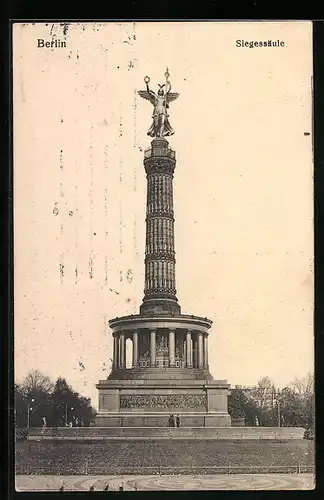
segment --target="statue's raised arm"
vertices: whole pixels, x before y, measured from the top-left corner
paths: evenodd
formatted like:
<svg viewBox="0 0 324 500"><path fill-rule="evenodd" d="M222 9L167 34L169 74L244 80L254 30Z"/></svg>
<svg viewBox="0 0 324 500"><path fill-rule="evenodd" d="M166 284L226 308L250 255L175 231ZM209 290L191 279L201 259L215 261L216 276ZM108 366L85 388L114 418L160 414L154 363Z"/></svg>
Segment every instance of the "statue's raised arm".
<svg viewBox="0 0 324 500"><path fill-rule="evenodd" d="M169 122L167 108L169 108L169 103L175 100L179 95L178 93L170 92L171 88L171 84L169 80L168 68L165 74L166 79L166 83L162 85L159 84L159 88L157 94L150 89L149 86L150 79L148 76L144 79L147 89L138 91L138 94L143 98L150 101L154 107L153 116L152 114L153 122L147 134L153 137L157 137L162 138L174 134L174 132ZM163 87L165 87L165 92L163 88Z"/></svg>
<svg viewBox="0 0 324 500"><path fill-rule="evenodd" d="M138 93L141 97L149 101L155 106L157 98L157 96L154 91L149 88L149 85L150 79L147 75L144 80L146 84L146 90L139 90Z"/></svg>
<svg viewBox="0 0 324 500"><path fill-rule="evenodd" d="M170 73L169 75L168 68L167 69L165 74L166 80L166 97L167 107L169 107L168 104L173 101L177 99L179 95L179 93L175 92L171 92L171 83L169 79Z"/></svg>

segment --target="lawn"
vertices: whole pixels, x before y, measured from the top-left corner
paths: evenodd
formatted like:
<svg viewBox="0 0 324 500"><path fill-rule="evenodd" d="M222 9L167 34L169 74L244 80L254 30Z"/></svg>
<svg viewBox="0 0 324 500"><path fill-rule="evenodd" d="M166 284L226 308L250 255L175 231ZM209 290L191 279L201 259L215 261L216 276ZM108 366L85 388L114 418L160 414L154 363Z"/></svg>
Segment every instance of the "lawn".
<svg viewBox="0 0 324 500"><path fill-rule="evenodd" d="M293 440L284 442L252 440L238 441L160 440L162 441L98 441L94 442L58 441L20 441L16 443L16 474L99 474L178 473L192 472L199 473L234 472L295 472L300 467L305 469L314 465L314 442L305 440Z"/></svg>

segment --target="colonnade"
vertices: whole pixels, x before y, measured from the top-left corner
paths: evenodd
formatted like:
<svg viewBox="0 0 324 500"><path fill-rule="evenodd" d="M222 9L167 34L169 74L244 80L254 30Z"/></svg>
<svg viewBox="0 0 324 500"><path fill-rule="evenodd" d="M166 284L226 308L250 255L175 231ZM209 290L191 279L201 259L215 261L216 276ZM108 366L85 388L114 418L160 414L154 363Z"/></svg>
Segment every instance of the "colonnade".
<svg viewBox="0 0 324 500"><path fill-rule="evenodd" d="M171 367L176 367L176 343L177 335L181 334L184 350L184 366L188 368L208 369L208 334L203 332L198 332L189 330L176 332L176 330L169 329L164 335L167 335L168 353L166 366ZM152 367L157 367L157 329L150 329L152 330L127 332L122 331L113 334L114 339L113 350L113 369L122 369L126 368L126 341L129 337L132 341L133 346L132 353L132 368L139 367L141 354L139 348L140 335L148 336L149 344L149 358L147 366Z"/></svg>

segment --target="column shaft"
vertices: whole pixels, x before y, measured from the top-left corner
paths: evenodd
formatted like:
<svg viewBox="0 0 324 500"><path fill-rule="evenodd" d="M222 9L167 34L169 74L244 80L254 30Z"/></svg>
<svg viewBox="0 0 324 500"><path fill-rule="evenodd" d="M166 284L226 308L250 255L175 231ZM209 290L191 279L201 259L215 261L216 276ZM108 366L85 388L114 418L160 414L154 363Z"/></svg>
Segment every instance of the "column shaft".
<svg viewBox="0 0 324 500"><path fill-rule="evenodd" d="M115 334L113 340L113 367L114 369L118 368L118 338Z"/></svg>
<svg viewBox="0 0 324 500"><path fill-rule="evenodd" d="M121 356L120 341L120 335L118 334L116 334L117 340L117 360L116 358L117 364L117 368L120 368L120 363L121 365L120 360Z"/></svg>
<svg viewBox="0 0 324 500"><path fill-rule="evenodd" d="M145 153L144 164L147 180L146 241L145 264L145 283L143 303L140 308L140 314L155 312L156 308L161 309L161 305L165 306L165 312L180 314L180 307L177 300L176 292L174 241L174 216L172 208L172 181L176 163L174 151L170 148L166 139L156 138L151 143L152 148ZM166 299L163 303L159 301L162 297Z"/></svg>
<svg viewBox="0 0 324 500"><path fill-rule="evenodd" d="M192 359L192 363L194 368L198 368L198 339L197 335L193 335L195 336L192 336L192 346L193 350Z"/></svg>
<svg viewBox="0 0 324 500"><path fill-rule="evenodd" d="M198 368L201 369L203 368L203 335L200 331L198 334Z"/></svg>
<svg viewBox="0 0 324 500"><path fill-rule="evenodd" d="M150 339L150 355L151 367L155 367L156 363L156 333L153 329L151 332Z"/></svg>
<svg viewBox="0 0 324 500"><path fill-rule="evenodd" d="M174 367L175 365L175 331L171 330L169 330L169 365L170 367Z"/></svg>
<svg viewBox="0 0 324 500"><path fill-rule="evenodd" d="M204 339L204 365L205 369L208 369L208 336L209 335L205 334Z"/></svg>
<svg viewBox="0 0 324 500"><path fill-rule="evenodd" d="M125 368L125 336L123 332L122 334L121 332L119 341L120 355L120 368Z"/></svg>
<svg viewBox="0 0 324 500"><path fill-rule="evenodd" d="M188 331L186 335L186 343L187 353L186 360L186 364L188 368L192 368L192 355L191 336L191 332Z"/></svg>
<svg viewBox="0 0 324 500"><path fill-rule="evenodd" d="M186 365L186 340L184 337L182 340L182 347L181 345L182 349L181 353L182 363L182 367L185 367Z"/></svg>
<svg viewBox="0 0 324 500"><path fill-rule="evenodd" d="M133 358L132 363L133 367L137 367L138 365L138 333L137 331L133 333Z"/></svg>

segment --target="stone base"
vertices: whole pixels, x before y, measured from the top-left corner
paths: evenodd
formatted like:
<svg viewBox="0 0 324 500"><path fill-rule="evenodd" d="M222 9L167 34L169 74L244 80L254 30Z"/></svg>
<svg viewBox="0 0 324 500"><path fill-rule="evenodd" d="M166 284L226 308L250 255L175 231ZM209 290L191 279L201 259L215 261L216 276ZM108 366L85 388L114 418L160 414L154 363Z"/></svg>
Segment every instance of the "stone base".
<svg viewBox="0 0 324 500"><path fill-rule="evenodd" d="M226 381L187 379L149 379L113 380L109 379L101 381L97 385L99 393L99 411L95 420L95 425L99 427L168 427L168 419L171 414L180 416L181 427L226 427L231 426L231 420L227 408L228 391L229 387Z"/></svg>
<svg viewBox="0 0 324 500"><path fill-rule="evenodd" d="M145 298L142 303L140 307L140 315L144 316L161 315L172 315L177 316L181 315L181 308L176 299L170 299L161 297L163 298Z"/></svg>
<svg viewBox="0 0 324 500"><path fill-rule="evenodd" d="M231 421L231 425L234 427L244 427L245 425L245 418L232 418Z"/></svg>
<svg viewBox="0 0 324 500"><path fill-rule="evenodd" d="M41 428L30 428L27 437L28 440L65 440L69 441L76 440L90 441L102 440L121 441L178 440L222 440L226 441L259 440L278 440L283 441L298 440L302 440L306 429L294 427L200 427L188 427L172 428L156 426L154 427L130 427L126 426L122 427L111 427L107 426L103 427L94 426L92 427L80 427L46 428L45 431Z"/></svg>
<svg viewBox="0 0 324 500"><path fill-rule="evenodd" d="M169 413L157 415L143 414L138 415L132 414L110 414L98 413L95 419L95 426L100 427L143 427L147 428L162 427L164 428L168 426ZM207 413L203 414L183 414L179 411L181 429L182 428L218 427L229 427L231 424L230 416L227 414L214 414L212 415Z"/></svg>

